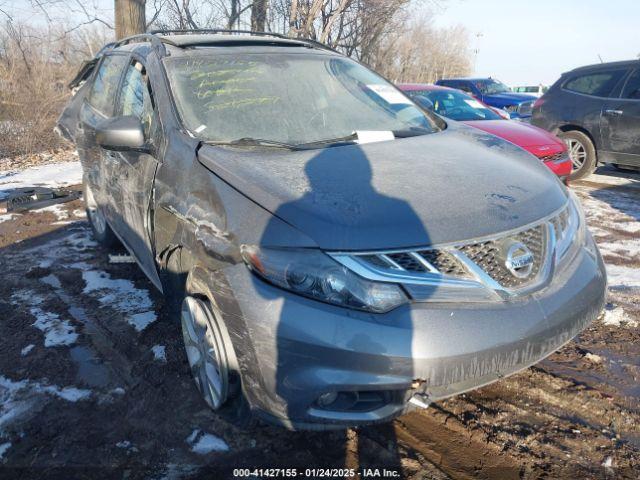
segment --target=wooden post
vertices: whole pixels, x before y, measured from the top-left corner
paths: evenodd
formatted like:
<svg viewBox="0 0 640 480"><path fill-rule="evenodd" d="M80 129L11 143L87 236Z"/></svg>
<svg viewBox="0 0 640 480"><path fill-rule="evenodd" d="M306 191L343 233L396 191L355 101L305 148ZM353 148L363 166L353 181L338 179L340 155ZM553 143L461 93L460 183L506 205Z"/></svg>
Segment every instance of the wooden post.
<svg viewBox="0 0 640 480"><path fill-rule="evenodd" d="M144 33L146 31L145 8L146 0L115 0L114 12L115 14L115 21L116 39L118 40L132 35Z"/></svg>

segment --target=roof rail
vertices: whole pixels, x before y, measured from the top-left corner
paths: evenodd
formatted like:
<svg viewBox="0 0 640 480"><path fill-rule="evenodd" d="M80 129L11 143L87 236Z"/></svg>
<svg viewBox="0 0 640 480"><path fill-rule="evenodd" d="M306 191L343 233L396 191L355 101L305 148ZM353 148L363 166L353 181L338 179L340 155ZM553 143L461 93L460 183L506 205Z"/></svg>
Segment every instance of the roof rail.
<svg viewBox="0 0 640 480"><path fill-rule="evenodd" d="M170 35L193 34L220 34L235 35L266 36L280 39L296 41L308 44L317 48L333 51L335 52L335 50L327 45L315 40L303 38L290 37L286 35L278 33L270 32L247 30L221 29L157 29L147 32L151 35Z"/></svg>
<svg viewBox="0 0 640 480"><path fill-rule="evenodd" d="M177 47L174 43L167 39L163 39L163 38L150 32L151 33L138 34L123 38L124 39L119 40L112 45L112 48L114 48L136 42L149 42L152 44L152 48L155 48L161 56L165 56L167 53L165 45L166 43Z"/></svg>

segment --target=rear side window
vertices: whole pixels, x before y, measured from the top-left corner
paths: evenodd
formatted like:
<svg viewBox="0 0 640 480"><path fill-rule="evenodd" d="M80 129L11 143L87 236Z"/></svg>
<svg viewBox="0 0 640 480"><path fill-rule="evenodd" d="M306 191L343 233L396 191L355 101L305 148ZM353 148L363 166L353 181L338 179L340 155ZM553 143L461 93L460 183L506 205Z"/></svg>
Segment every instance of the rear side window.
<svg viewBox="0 0 640 480"><path fill-rule="evenodd" d="M627 70L617 70L601 71L580 75L572 78L564 84L564 89L579 93L601 97L608 97Z"/></svg>
<svg viewBox="0 0 640 480"><path fill-rule="evenodd" d="M94 80L88 100L93 107L105 115L110 116L113 110L113 100L117 91L119 81L122 71L126 65L129 57L118 55L106 57L101 64Z"/></svg>
<svg viewBox="0 0 640 480"><path fill-rule="evenodd" d="M640 100L640 69L634 71L632 75L629 78L625 86L623 91L622 98L631 99L635 99Z"/></svg>

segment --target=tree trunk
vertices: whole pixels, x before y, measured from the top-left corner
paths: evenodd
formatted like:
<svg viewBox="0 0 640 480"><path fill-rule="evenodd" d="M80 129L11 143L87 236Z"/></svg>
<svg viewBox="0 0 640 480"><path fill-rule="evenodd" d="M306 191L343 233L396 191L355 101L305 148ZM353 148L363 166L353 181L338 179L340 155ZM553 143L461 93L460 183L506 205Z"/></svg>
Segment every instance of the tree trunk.
<svg viewBox="0 0 640 480"><path fill-rule="evenodd" d="M254 0L251 12L251 30L261 32L265 31L266 15L268 3L268 0Z"/></svg>
<svg viewBox="0 0 640 480"><path fill-rule="evenodd" d="M145 14L145 6L146 0L115 0L115 21L116 39L118 40L132 35L144 33L146 31Z"/></svg>

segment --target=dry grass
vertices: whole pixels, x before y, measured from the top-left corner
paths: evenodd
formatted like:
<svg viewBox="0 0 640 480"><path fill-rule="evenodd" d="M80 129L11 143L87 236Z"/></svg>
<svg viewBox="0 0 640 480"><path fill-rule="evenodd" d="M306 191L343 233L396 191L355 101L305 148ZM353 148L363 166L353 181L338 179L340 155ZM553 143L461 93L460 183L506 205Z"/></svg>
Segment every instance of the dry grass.
<svg viewBox="0 0 640 480"><path fill-rule="evenodd" d="M0 158L23 154L30 154L61 147L63 142L53 131L56 121L70 94L67 84L75 75L83 60L91 57L103 40L95 37L90 40L50 29L40 30L8 22L0 30Z"/></svg>

